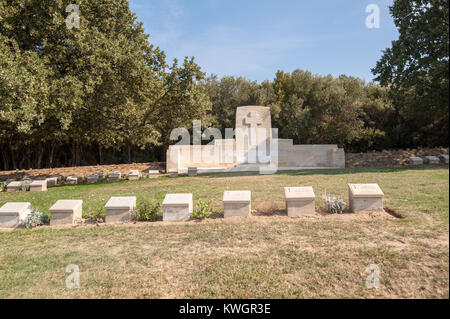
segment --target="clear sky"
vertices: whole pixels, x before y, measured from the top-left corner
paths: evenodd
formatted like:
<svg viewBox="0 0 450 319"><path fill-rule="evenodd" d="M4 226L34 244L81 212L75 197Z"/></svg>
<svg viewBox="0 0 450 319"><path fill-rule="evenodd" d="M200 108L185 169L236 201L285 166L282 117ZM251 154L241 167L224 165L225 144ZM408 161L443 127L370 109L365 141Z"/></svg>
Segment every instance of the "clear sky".
<svg viewBox="0 0 450 319"><path fill-rule="evenodd" d="M297 69L308 70L315 74L331 74L335 76L342 74L356 76L368 81L374 79L370 71L382 55L381 50L391 46L391 41L399 37L388 9L393 0L129 0L132 11L136 13L139 21L143 22L146 33L150 34L150 41L164 50L169 60L177 57L180 61L186 56L194 56L197 62L207 74L243 76L250 80L272 80L277 70L290 71ZM380 28L366 28L366 18L371 14L365 12L368 4L377 4L380 10Z"/></svg>

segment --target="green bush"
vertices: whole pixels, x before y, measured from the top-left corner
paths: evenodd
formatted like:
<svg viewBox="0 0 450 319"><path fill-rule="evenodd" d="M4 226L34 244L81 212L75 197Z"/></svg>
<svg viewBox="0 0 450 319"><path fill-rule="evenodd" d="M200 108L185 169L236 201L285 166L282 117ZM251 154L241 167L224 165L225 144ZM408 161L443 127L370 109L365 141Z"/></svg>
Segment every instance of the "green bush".
<svg viewBox="0 0 450 319"><path fill-rule="evenodd" d="M159 202L155 200L151 201L145 200L139 203L136 210L136 214L137 220L142 221L148 221L153 222L158 220L158 214L160 210L161 206L160 202Z"/></svg>
<svg viewBox="0 0 450 319"><path fill-rule="evenodd" d="M5 183L1 182L0 183L0 192L5 192L6 191L6 187Z"/></svg>
<svg viewBox="0 0 450 319"><path fill-rule="evenodd" d="M211 199L209 202L204 202L203 200L199 200L198 203L198 209L194 211L191 213L191 217L195 219L204 219L210 217L212 213L210 209L211 203L212 203Z"/></svg>
<svg viewBox="0 0 450 319"><path fill-rule="evenodd" d="M106 215L106 213L104 207L99 207L99 208L91 210L91 209L86 213L84 214L87 220L104 220Z"/></svg>

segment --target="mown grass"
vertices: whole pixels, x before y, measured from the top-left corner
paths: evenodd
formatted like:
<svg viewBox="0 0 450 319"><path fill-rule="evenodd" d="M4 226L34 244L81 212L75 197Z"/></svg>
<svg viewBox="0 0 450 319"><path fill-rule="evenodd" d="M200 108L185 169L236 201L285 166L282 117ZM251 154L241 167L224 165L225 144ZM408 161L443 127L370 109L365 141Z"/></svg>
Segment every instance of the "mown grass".
<svg viewBox="0 0 450 319"><path fill-rule="evenodd" d="M283 172L269 176L248 173L242 174L214 174L195 177L166 178L91 185L65 186L52 188L46 193L0 193L0 205L8 201L28 201L44 213L57 199L84 199L83 209L85 213L101 208L111 196L137 196L138 200L156 198L161 200L166 193L192 192L195 200L213 200L213 209L217 218L201 222L192 222L180 224L140 223L117 226L93 226L61 229L45 228L0 233L0 297L7 298L128 298L349 298L449 298L449 218L449 169L445 167L355 169ZM386 214L367 214L289 218L284 215L283 186L312 185L316 193L318 210L323 208L321 196L324 192L340 195L347 201L347 183L370 183L379 183L385 194L385 205L405 218L399 219ZM221 201L223 190L252 190L252 207L258 215L245 219L224 220L219 216L223 211ZM68 289L65 285L65 267L70 264L77 264L81 271L81 289ZM365 269L370 264L377 264L380 269L381 288L368 290L365 285Z"/></svg>

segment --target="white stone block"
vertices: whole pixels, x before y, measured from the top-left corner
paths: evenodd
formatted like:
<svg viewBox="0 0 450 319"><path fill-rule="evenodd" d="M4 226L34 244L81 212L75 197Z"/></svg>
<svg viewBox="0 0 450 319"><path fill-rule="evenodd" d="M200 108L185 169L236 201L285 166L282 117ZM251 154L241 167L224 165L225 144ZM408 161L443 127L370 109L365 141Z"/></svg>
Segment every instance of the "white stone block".
<svg viewBox="0 0 450 319"><path fill-rule="evenodd" d="M113 172L108 175L108 179L110 182L119 181L121 178L121 173L119 172Z"/></svg>
<svg viewBox="0 0 450 319"><path fill-rule="evenodd" d="M349 190L349 194L350 210L355 213L355 212L368 211L383 211L383 200L384 194L378 184L348 184Z"/></svg>
<svg viewBox="0 0 450 319"><path fill-rule="evenodd" d="M13 192L22 190L23 182L21 181L11 181L13 182L9 182L6 187L7 188L7 192Z"/></svg>
<svg viewBox="0 0 450 319"><path fill-rule="evenodd" d="M141 177L141 173L137 170L131 170L128 174L128 179L131 180L137 180Z"/></svg>
<svg viewBox="0 0 450 319"><path fill-rule="evenodd" d="M306 214L315 214L315 195L312 187L284 187L285 193L287 216L293 217Z"/></svg>
<svg viewBox="0 0 450 319"><path fill-rule="evenodd" d="M227 218L237 216L244 216L242 217L250 216L251 212L251 191L225 191L223 196L224 212L224 218Z"/></svg>
<svg viewBox="0 0 450 319"><path fill-rule="evenodd" d="M178 171L174 170L172 170L168 172L169 177L178 177Z"/></svg>
<svg viewBox="0 0 450 319"><path fill-rule="evenodd" d="M92 175L87 176L87 183L89 184L93 184L98 182L99 180L99 176L96 174Z"/></svg>
<svg viewBox="0 0 450 319"><path fill-rule="evenodd" d="M50 187L57 186L58 182L58 177L51 177L47 179L47 187Z"/></svg>
<svg viewBox="0 0 450 319"><path fill-rule="evenodd" d="M136 197L111 197L105 206L106 214L105 223L125 222L130 221L135 219L136 215L135 216L136 202Z"/></svg>
<svg viewBox="0 0 450 319"><path fill-rule="evenodd" d="M58 200L50 209L51 217L50 224L51 226L58 225L74 225L77 221L81 221L82 217L82 200Z"/></svg>
<svg viewBox="0 0 450 319"><path fill-rule="evenodd" d="M188 176L197 176L198 172L197 167L189 167L188 170Z"/></svg>
<svg viewBox="0 0 450 319"><path fill-rule="evenodd" d="M71 184L73 185L78 184L79 180L80 179L76 176L69 176L66 178L66 182L67 184Z"/></svg>
<svg viewBox="0 0 450 319"><path fill-rule="evenodd" d="M423 165L424 162L422 158L418 157L410 157L409 161L410 165Z"/></svg>
<svg viewBox="0 0 450 319"><path fill-rule="evenodd" d="M449 155L441 155L440 158L441 159L443 163L448 164L449 164Z"/></svg>
<svg viewBox="0 0 450 319"><path fill-rule="evenodd" d="M7 179L4 183L6 187L9 183L16 181L15 180L15 179Z"/></svg>
<svg viewBox="0 0 450 319"><path fill-rule="evenodd" d="M148 173L148 177L151 178L157 178L161 175L160 174L159 170L149 170Z"/></svg>
<svg viewBox="0 0 450 319"><path fill-rule="evenodd" d="M0 227L5 228L16 228L20 226L20 222L27 214L31 213L31 204L27 202L10 202L3 205L0 209Z"/></svg>
<svg viewBox="0 0 450 319"><path fill-rule="evenodd" d="M38 181L33 181L30 185L30 191L33 192L42 192L47 191L47 181L45 180L36 180Z"/></svg>
<svg viewBox="0 0 450 319"><path fill-rule="evenodd" d="M165 198L162 205L163 211L163 221L169 222L174 221L188 221L193 210L193 198L192 194L166 194Z"/></svg>
<svg viewBox="0 0 450 319"><path fill-rule="evenodd" d="M434 156L425 156L424 158L424 162L427 164L440 164L440 159L438 157Z"/></svg>

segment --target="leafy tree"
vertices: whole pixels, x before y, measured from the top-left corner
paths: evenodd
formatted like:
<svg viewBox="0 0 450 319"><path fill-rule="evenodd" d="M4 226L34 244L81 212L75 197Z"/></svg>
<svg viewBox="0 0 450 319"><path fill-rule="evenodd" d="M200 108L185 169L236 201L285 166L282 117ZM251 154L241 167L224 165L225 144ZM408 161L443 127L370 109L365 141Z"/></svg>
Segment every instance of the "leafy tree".
<svg viewBox="0 0 450 319"><path fill-rule="evenodd" d="M97 144L101 163L103 150L110 149L127 154L127 160L131 161L131 150L147 149L166 143L171 129L189 123L192 119L204 116L211 105L199 85L204 75L192 59L186 59L180 67L176 60L171 67L166 62L164 52L150 44L141 24L130 10L127 0L77 0L81 14L80 28L68 28L65 22L67 15L66 8L73 0L20 0L15 1L1 1L0 6L0 35L8 41L2 41L2 82L10 83L3 66L13 63L11 73L20 75L16 82L20 85L20 77L35 81L45 89L45 98L40 98L38 103L32 99L37 91L21 102L27 113L21 120L34 119L32 136L23 136L17 145L23 149L30 144L28 158L35 158L34 167L42 167L42 155L47 154L49 166L53 166L55 153L65 154L64 164L80 165L87 156L83 149L90 149ZM8 113L8 103L2 103L1 110L14 124L14 117L21 116L18 108L14 116ZM15 70L25 63L26 59L33 59L32 63L23 67L33 75L19 73ZM5 102L10 92L0 95L0 101ZM33 72L28 70L35 65L38 70ZM26 89L20 94L27 94ZM25 127L32 125L24 123Z"/></svg>
<svg viewBox="0 0 450 319"><path fill-rule="evenodd" d="M211 75L204 83L205 90L211 102L212 106L211 112L213 124L224 132L224 128L235 128L235 122L236 108L240 106L253 105L258 105L273 107L273 113L277 114L276 107L276 96L271 82L266 81L260 84L255 81L250 81L242 77L225 76L220 79L215 75Z"/></svg>
<svg viewBox="0 0 450 319"><path fill-rule="evenodd" d="M392 42L392 47L385 50L381 59L372 71L381 84L390 88L390 93L399 116L397 132L403 142L401 146L436 145L448 145L449 74L449 5L448 0L395 0L390 10L400 34L399 39Z"/></svg>

